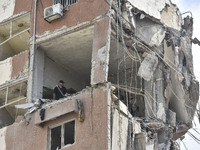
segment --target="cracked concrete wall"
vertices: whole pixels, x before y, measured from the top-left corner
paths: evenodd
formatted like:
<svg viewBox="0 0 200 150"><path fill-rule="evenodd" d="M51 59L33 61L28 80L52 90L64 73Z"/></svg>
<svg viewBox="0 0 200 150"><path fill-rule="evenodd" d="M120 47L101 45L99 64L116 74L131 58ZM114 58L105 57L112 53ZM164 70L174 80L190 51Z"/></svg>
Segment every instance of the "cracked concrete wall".
<svg viewBox="0 0 200 150"><path fill-rule="evenodd" d="M35 63L33 64L34 70L34 77L32 81L31 82L33 83L32 88L32 99L31 99L33 103L36 99L42 98L43 90L44 74L44 51L43 51L39 49L38 48L35 52ZM30 79L29 82L30 84ZM29 94L29 91L28 92Z"/></svg>
<svg viewBox="0 0 200 150"><path fill-rule="evenodd" d="M193 19L189 17L183 19L178 8L170 2L160 1L153 0L148 6L155 4L155 6L147 7L148 2L134 1L130 1L136 8L132 10L135 15L136 31L132 31L127 27L127 23L124 23L124 37L127 38L126 46L133 51L138 51L138 55L133 54L126 56L134 61L138 61L136 59L139 55L141 60L141 64L139 64L139 71L137 71L138 75L143 79L142 85L144 90L145 112L145 118L151 122L158 119L161 124L164 123L170 124L173 129L176 125L176 130L172 131L167 127L163 127L155 129L156 133L158 131L160 135L158 144L160 149L164 148L168 149L172 143L168 140L178 138L185 134L191 126L192 121L196 108L199 92L199 84L195 79L193 71L193 64L191 39L193 27L192 28ZM129 94L136 91L130 90L135 88L134 86L130 87L128 85L127 92L129 93L128 100L136 106L138 102L135 102ZM116 29L117 25L117 19L113 11L113 17L112 24L116 33L114 35L118 33ZM129 65L125 73L129 76L130 69ZM125 86L120 76L120 86ZM125 97L122 93L119 98L122 99ZM128 83L129 83L131 77L127 77ZM156 14L152 14L158 12L157 19ZM136 114L133 110L132 115ZM126 20L128 17L130 18L131 16L126 16ZM155 52L155 56L151 54ZM128 63L127 59L125 63ZM134 76L134 73L130 74ZM150 9L151 13L148 12ZM164 133L171 132L168 134ZM138 94L140 94L137 90Z"/></svg>
<svg viewBox="0 0 200 150"><path fill-rule="evenodd" d="M162 42L165 36L165 32L166 32L164 28L161 24L158 24L151 20L151 19L146 18L140 19L138 16L136 19L136 36L143 40L144 42L151 46L159 46Z"/></svg>
<svg viewBox="0 0 200 150"><path fill-rule="evenodd" d="M198 90L195 90L191 92L189 89L194 88L194 89L198 88L198 84L195 80L193 70L193 62L191 50L191 42L188 37L187 34L182 36L181 38L178 37L174 35L172 31L170 35L171 36L167 35L165 42L164 40L164 60L170 64L171 64L171 62L175 64L176 72L172 69L168 69L167 73L165 79L166 77L167 86L165 92L165 96L168 102L169 106L169 107L172 111L176 112L176 116L178 120L178 121L182 121L186 123L190 122L193 117L195 108L196 107L196 103L198 99L197 96L195 97L191 97L191 95L199 95L198 94ZM174 37L171 39L169 38Z"/></svg>
<svg viewBox="0 0 200 150"><path fill-rule="evenodd" d="M181 30L182 22L182 18L181 13L178 8L174 5L169 5L171 6L167 6L162 10L161 15L161 21L160 19L161 23L162 23L166 26L177 30L179 31Z"/></svg>
<svg viewBox="0 0 200 150"><path fill-rule="evenodd" d="M92 60L91 79L91 85L95 85L94 84L106 82L108 77L108 66L109 60L110 42L110 31L111 33L110 19L107 17L95 23L94 30L93 48L92 51Z"/></svg>
<svg viewBox="0 0 200 150"><path fill-rule="evenodd" d="M128 0L136 9L140 10L143 15L143 18L141 15L140 19L144 18L146 14L147 16L147 17L152 19L153 20L157 19L157 20L165 26L181 31L182 19L181 13L179 10L176 6L177 5L172 4L171 1L167 0L147 0L149 1L141 0L143 1ZM147 35L147 37L150 36L152 35ZM162 32L164 31L160 31L158 32ZM148 29L147 27L146 31ZM143 13L144 11L144 15ZM155 28L155 26L153 27ZM152 29L151 30L152 33ZM137 22L136 23L137 25Z"/></svg>

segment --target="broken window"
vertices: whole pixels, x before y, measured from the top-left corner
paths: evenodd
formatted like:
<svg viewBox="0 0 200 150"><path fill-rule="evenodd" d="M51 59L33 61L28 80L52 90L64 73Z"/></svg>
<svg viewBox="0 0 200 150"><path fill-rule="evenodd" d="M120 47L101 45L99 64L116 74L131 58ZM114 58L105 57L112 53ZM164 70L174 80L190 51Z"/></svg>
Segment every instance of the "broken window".
<svg viewBox="0 0 200 150"><path fill-rule="evenodd" d="M69 6L78 2L78 0L54 0L54 4L55 4L59 3L63 5L63 7Z"/></svg>
<svg viewBox="0 0 200 150"><path fill-rule="evenodd" d="M24 104L26 103L27 85L27 80L23 80L25 81L21 81L14 83L10 83L2 85L1 84L0 93L0 128L4 127L5 126L10 125L16 121L22 116L25 114L27 110L25 109L18 109L14 106L20 104Z"/></svg>
<svg viewBox="0 0 200 150"><path fill-rule="evenodd" d="M58 147L59 149L69 144L73 144L75 141L75 120L55 126L51 128L50 127L49 133L50 131L50 142L51 144L49 150L56 150Z"/></svg>

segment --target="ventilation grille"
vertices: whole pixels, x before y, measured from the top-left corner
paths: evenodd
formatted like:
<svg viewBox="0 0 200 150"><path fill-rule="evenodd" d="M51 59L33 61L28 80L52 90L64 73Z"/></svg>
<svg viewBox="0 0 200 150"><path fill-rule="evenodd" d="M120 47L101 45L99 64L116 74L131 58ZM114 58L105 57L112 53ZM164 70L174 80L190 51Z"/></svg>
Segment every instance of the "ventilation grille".
<svg viewBox="0 0 200 150"><path fill-rule="evenodd" d="M54 8L51 7L47 8L45 12L45 16L49 16L53 14L53 9Z"/></svg>
<svg viewBox="0 0 200 150"><path fill-rule="evenodd" d="M63 5L63 7L65 7L69 6L78 2L78 0L54 0L54 4L55 4L59 3Z"/></svg>
<svg viewBox="0 0 200 150"><path fill-rule="evenodd" d="M56 4L52 6L48 7L44 9L44 19L48 22L50 23L51 22L54 20L55 20L62 17L63 15L63 6L59 3L57 4Z"/></svg>

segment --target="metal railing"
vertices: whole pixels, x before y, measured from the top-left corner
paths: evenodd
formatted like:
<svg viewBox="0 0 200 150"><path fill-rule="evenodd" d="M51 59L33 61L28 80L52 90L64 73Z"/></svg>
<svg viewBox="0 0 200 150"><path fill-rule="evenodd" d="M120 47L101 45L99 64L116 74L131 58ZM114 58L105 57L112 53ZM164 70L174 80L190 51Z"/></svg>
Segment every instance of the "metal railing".
<svg viewBox="0 0 200 150"><path fill-rule="evenodd" d="M0 109L6 107L10 105L21 101L26 99L26 97L20 97L23 95L21 94L25 95L22 93L21 89L22 91L22 84L28 85L27 84L27 79L24 80L10 85L10 86L8 85L7 87L0 89L0 96L5 97L5 100L0 102L2 103L1 104ZM12 97L12 99L10 99L11 101L13 99L13 101L9 102L9 93L9 88L12 88L18 84L21 84L19 85L20 87L20 88L18 92L18 95L16 97ZM13 89L11 89L11 92L13 92ZM0 99L3 100L3 98ZM25 94L26 96L26 91ZM5 96L4 94L5 92Z"/></svg>
<svg viewBox="0 0 200 150"><path fill-rule="evenodd" d="M63 5L63 7L69 6L78 2L78 0L54 0L54 4L55 4L59 3Z"/></svg>

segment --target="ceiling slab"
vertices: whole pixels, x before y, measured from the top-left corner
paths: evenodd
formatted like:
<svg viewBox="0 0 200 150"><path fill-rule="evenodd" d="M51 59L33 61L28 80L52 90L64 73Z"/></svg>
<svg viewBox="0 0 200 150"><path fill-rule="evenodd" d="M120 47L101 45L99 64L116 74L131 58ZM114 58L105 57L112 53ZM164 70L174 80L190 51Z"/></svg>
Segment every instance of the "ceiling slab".
<svg viewBox="0 0 200 150"><path fill-rule="evenodd" d="M71 70L81 75L82 76L90 76L91 64L92 47L93 39L94 26L91 26L86 28L63 36L58 38L41 44L39 47L40 48L45 51L46 55L49 57L58 64L59 64L67 70Z"/></svg>
<svg viewBox="0 0 200 150"><path fill-rule="evenodd" d="M6 58L11 57L25 50L29 50L29 41L30 35L29 30L15 37L12 37L23 31L30 28L30 13L27 14L22 16L18 16L17 18L10 19L10 20L4 23L0 24L0 44L5 41L8 40L8 41L0 46L0 49L2 49L8 53L10 53L10 55ZM10 35L11 33L11 37Z"/></svg>
<svg viewBox="0 0 200 150"><path fill-rule="evenodd" d="M10 36L10 26L12 26L12 35L14 35L30 27L30 15L29 13L26 15L21 16L23 17L14 18L9 21L8 22L1 25L0 26L0 36L2 36L6 38L7 40ZM11 23L12 21L12 25Z"/></svg>

